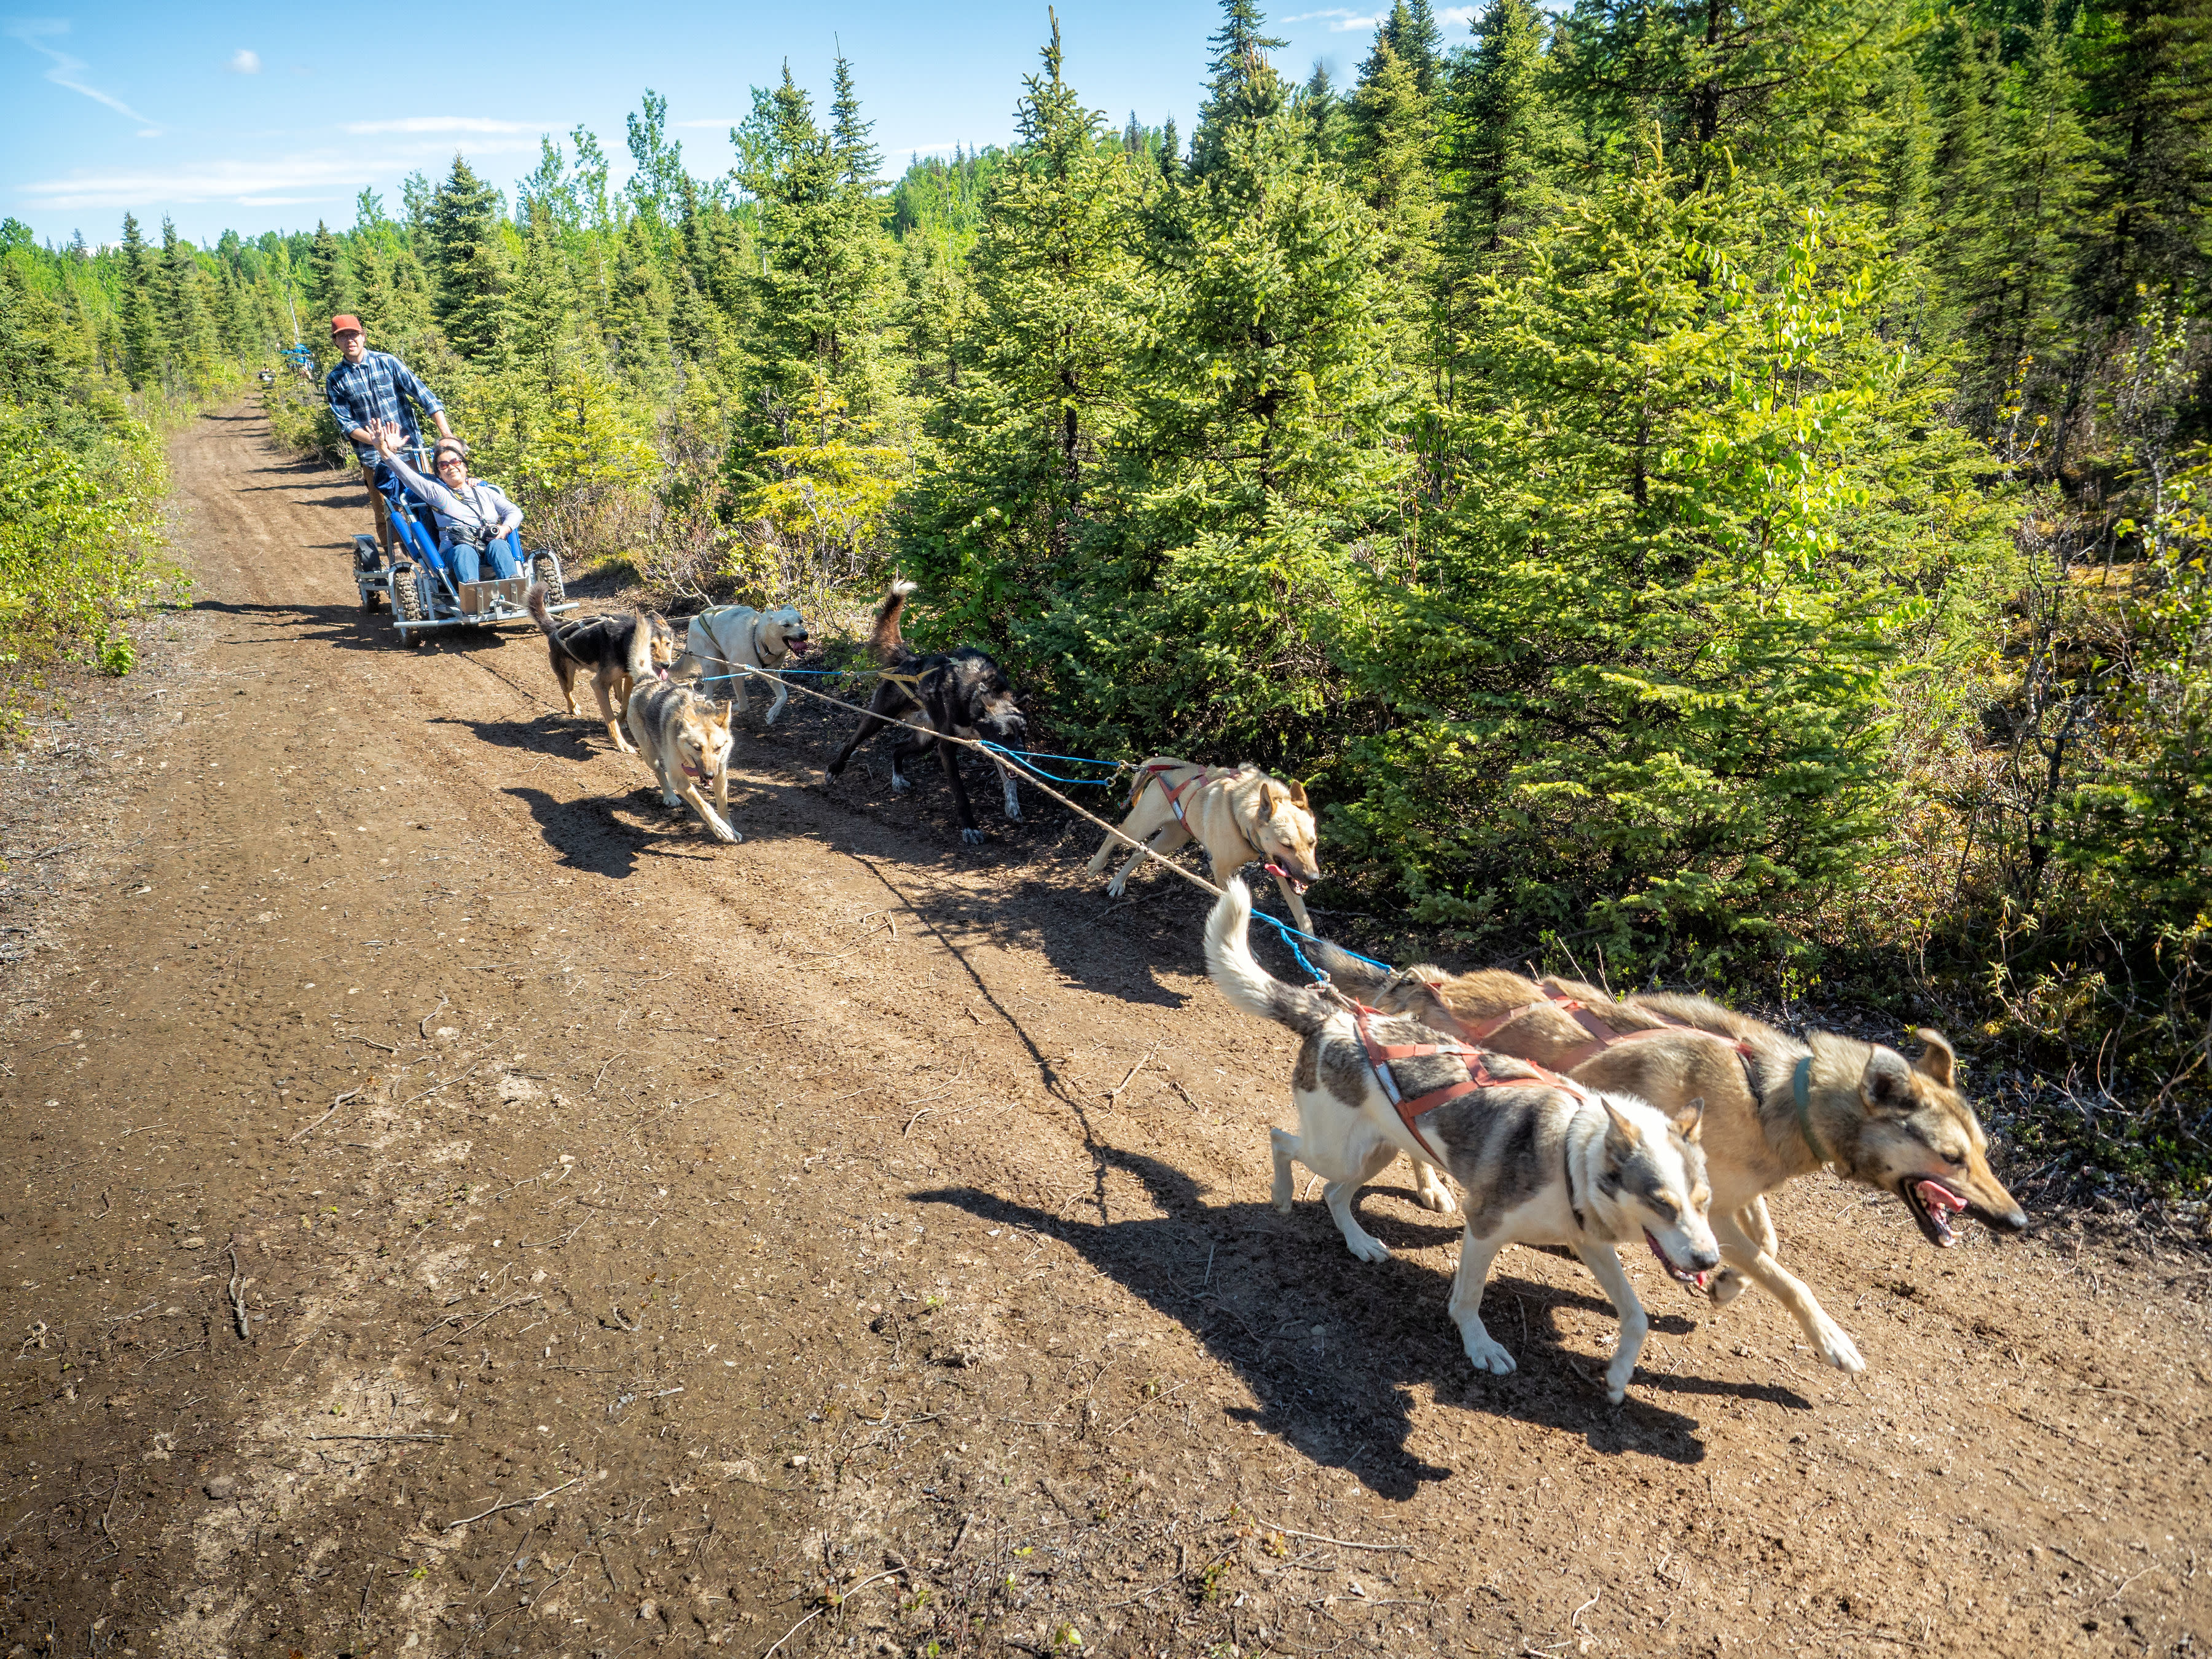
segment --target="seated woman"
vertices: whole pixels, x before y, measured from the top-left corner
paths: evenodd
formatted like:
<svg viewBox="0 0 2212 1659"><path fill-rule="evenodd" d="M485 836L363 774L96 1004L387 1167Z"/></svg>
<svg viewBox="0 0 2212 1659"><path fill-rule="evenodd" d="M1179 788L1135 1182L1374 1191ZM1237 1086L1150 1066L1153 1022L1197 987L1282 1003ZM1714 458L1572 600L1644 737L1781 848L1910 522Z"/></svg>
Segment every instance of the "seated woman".
<svg viewBox="0 0 2212 1659"><path fill-rule="evenodd" d="M488 553L498 578L515 578L523 574L514 532L522 522L522 511L495 486L470 477L466 465L467 447L459 438L441 438L432 453L435 479L416 471L399 453L402 435L395 423L380 423L375 432L376 444L384 462L411 491L429 505L438 524L441 552L459 582L480 580L483 556Z"/></svg>

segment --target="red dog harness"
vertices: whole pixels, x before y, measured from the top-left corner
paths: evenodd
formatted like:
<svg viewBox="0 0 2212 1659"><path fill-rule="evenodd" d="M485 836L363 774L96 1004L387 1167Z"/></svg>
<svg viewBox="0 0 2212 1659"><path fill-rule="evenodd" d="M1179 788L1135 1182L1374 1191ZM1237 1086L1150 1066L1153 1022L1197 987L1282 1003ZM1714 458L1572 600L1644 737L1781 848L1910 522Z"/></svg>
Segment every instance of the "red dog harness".
<svg viewBox="0 0 2212 1659"><path fill-rule="evenodd" d="M1214 769L1201 766L1189 777L1170 789L1161 784L1167 803L1178 822L1186 822L1182 797L1194 788L1210 781L1215 775ZM1162 774L1188 763L1152 763L1139 769L1131 797L1133 808L1146 784L1155 782Z"/></svg>
<svg viewBox="0 0 2212 1659"><path fill-rule="evenodd" d="M1664 1018L1658 1026L1618 1033L1577 1000L1555 991L1547 991L1543 1000L1518 1006L1472 1027L1460 1027L1469 1042L1479 1042L1530 1012L1550 1005L1571 1015L1592 1039L1574 1050L1565 1064L1570 1072L1616 1043L1686 1032L1718 1042L1735 1051L1744 1066L1754 1097L1760 1091L1753 1065L1756 1054L1747 1042ZM1443 985L1431 981L1429 987L1441 996Z"/></svg>
<svg viewBox="0 0 2212 1659"><path fill-rule="evenodd" d="M1356 1027L1371 1069L1410 1134L1441 1162L1442 1154L1419 1127L1417 1118L1451 1101L1469 1094L1516 1084L1536 1083L1561 1089L1579 1099L1588 1099L1582 1086L1530 1061L1520 1060L1534 1076L1499 1078L1490 1071L1482 1051L1459 1042L1389 1045L1377 1042L1368 1022L1381 1012L1355 1001L1352 1006ZM1391 1062L1449 1054L1471 1056L1466 1079L1408 1099L1402 1095L1391 1068Z"/></svg>

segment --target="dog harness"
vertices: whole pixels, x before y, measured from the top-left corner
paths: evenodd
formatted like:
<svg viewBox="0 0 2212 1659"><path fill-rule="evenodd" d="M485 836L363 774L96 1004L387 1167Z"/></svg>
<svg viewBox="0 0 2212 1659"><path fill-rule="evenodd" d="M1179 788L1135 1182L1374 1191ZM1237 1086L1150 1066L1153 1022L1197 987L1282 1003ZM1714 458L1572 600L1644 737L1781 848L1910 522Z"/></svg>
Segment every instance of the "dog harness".
<svg viewBox="0 0 2212 1659"><path fill-rule="evenodd" d="M1470 1028L1462 1027L1469 1042L1479 1042L1530 1012L1551 1005L1571 1015L1592 1039L1572 1051L1565 1066L1569 1072L1617 1043L1686 1032L1723 1044L1737 1054L1755 1099L1761 1092L1754 1065L1756 1053L1748 1043L1697 1027L1662 1018L1660 1026L1617 1032L1579 1000L1555 991L1547 991L1542 1000L1520 1006ZM1443 986L1430 981L1430 988L1441 995Z"/></svg>
<svg viewBox="0 0 2212 1659"><path fill-rule="evenodd" d="M1531 1061L1516 1061L1534 1074L1531 1077L1498 1077L1489 1070L1483 1051L1460 1042L1385 1044L1377 1041L1368 1022L1382 1012L1355 1001L1352 1005L1357 1030L1370 1068L1414 1141L1442 1162L1442 1152L1420 1130L1417 1120L1429 1111L1467 1095L1516 1084L1536 1083L1561 1089L1581 1101L1589 1098L1582 1086ZM1401 1093L1391 1067L1395 1061L1449 1054L1469 1056L1467 1078L1408 1099Z"/></svg>

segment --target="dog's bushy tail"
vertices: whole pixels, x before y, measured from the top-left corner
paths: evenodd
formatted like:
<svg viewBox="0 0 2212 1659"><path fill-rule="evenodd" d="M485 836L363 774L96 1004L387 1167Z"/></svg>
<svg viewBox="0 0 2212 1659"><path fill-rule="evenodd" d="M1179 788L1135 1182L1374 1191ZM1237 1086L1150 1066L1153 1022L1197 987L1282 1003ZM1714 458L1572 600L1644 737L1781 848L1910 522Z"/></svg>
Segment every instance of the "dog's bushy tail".
<svg viewBox="0 0 2212 1659"><path fill-rule="evenodd" d="M652 619L646 612L639 611L635 614L635 623L630 634L627 668L633 684L640 684L657 678L651 658L653 635Z"/></svg>
<svg viewBox="0 0 2212 1659"><path fill-rule="evenodd" d="M896 579L876 611L870 644L879 662L888 665L896 663L905 651L901 629L901 620L906 597L916 590L918 584L908 580Z"/></svg>
<svg viewBox="0 0 2212 1659"><path fill-rule="evenodd" d="M544 584L533 582L526 591L526 605L534 621L549 639L558 640L558 627L550 611Z"/></svg>
<svg viewBox="0 0 2212 1659"><path fill-rule="evenodd" d="M1318 992L1297 988L1273 979L1256 961L1248 946L1251 898L1241 878L1232 877L1208 915L1205 943L1209 975L1232 1006L1243 1012L1280 1024L1304 1035L1311 1035L1327 1023L1335 1010Z"/></svg>

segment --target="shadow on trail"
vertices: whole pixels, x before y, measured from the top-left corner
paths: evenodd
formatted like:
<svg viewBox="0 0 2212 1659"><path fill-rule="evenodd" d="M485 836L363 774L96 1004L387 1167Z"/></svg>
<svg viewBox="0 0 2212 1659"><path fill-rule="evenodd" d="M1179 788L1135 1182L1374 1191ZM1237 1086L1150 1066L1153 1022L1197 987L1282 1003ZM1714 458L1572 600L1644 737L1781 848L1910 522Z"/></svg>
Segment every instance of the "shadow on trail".
<svg viewBox="0 0 2212 1659"><path fill-rule="evenodd" d="M503 792L527 805L547 844L560 854L560 866L620 881L635 872L642 858L669 859L711 863L721 849L686 809L664 807L655 788L647 786L611 796L593 796L563 802L534 787L516 787ZM625 811L655 820L647 823L635 823L617 814Z"/></svg>
<svg viewBox="0 0 2212 1659"><path fill-rule="evenodd" d="M1698 1395L1763 1401L1790 1410L1810 1411L1809 1402L1789 1389L1661 1375L1639 1368L1624 1407L1607 1405L1595 1365L1564 1346L1556 1320L1563 1308L1613 1315L1607 1301L1495 1271L1485 1302L1490 1328L1514 1352L1521 1369L1504 1378L1474 1373L1445 1312L1449 1278L1400 1256L1373 1268L1348 1262L1334 1229L1309 1204L1285 1219L1264 1203L1208 1204L1191 1176L1145 1154L1098 1146L1101 1165L1132 1176L1166 1215L1126 1220L1078 1221L968 1187L916 1192L915 1200L953 1206L994 1224L1022 1226L1067 1243L1095 1267L1188 1330L1252 1391L1259 1409L1230 1414L1281 1439L1316 1463L1351 1470L1383 1497L1401 1500L1453 1474L1407 1447L1415 1389L1426 1386L1442 1404L1577 1434L1597 1454L1639 1453L1690 1466L1707 1452L1694 1419L1654 1403L1655 1395ZM1365 1218L1376 1234L1401 1249L1434 1246L1457 1229L1403 1222L1387 1213ZM1653 1319L1654 1330L1686 1333L1691 1322L1664 1312Z"/></svg>
<svg viewBox="0 0 2212 1659"><path fill-rule="evenodd" d="M526 720L471 720L447 716L434 716L428 724L465 726L478 740L498 748L564 761L590 761L606 747L605 726L595 721L588 725L562 712Z"/></svg>
<svg viewBox="0 0 2212 1659"><path fill-rule="evenodd" d="M192 611L239 617L270 632L272 644L278 638L321 643L349 650L404 651L384 612L364 612L357 603L319 604L301 602L244 603L202 599L191 605Z"/></svg>

